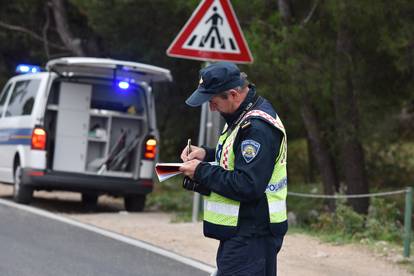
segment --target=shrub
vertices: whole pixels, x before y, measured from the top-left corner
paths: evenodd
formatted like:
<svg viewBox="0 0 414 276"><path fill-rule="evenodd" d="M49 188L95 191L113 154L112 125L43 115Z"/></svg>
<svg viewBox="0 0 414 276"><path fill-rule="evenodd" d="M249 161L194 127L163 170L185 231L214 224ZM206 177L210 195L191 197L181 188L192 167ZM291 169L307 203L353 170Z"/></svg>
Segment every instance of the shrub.
<svg viewBox="0 0 414 276"><path fill-rule="evenodd" d="M182 188L182 177L175 177L165 181L161 183L155 181L155 188L153 193L149 194L148 198L147 205L150 209L163 211L170 212L190 212L192 205L192 199L193 193L187 191Z"/></svg>
<svg viewBox="0 0 414 276"><path fill-rule="evenodd" d="M403 142L401 143L384 145L379 143L372 143L368 146L365 147L365 151L368 176L371 182L380 187L390 186L399 187L406 185L411 182L414 176L414 144L412 143Z"/></svg>
<svg viewBox="0 0 414 276"><path fill-rule="evenodd" d="M381 240L400 243L402 238L403 228L401 217L401 213L396 201L387 201L386 199L378 198L372 198L368 215L362 215L356 212L343 201L338 200L337 205L336 213L322 213L310 226L312 230L325 234L332 235L336 238L340 237L344 239L359 240L363 239L376 240Z"/></svg>
<svg viewBox="0 0 414 276"><path fill-rule="evenodd" d="M402 213L397 206L397 202L395 201L390 202L385 199L381 198L374 198L371 200L371 204L367 218L366 225L366 229L364 232L364 236L375 240L379 240L394 241L401 242L403 230L402 217Z"/></svg>
<svg viewBox="0 0 414 276"><path fill-rule="evenodd" d="M309 178L309 173L308 152L306 139L298 139L294 140L290 140L288 143L288 176L290 183L301 183L308 182L310 177Z"/></svg>
<svg viewBox="0 0 414 276"><path fill-rule="evenodd" d="M364 216L355 212L352 208L346 205L342 202L338 200L337 208L335 213L324 213L317 218L316 222L310 225L313 230L318 230L328 234L333 233L341 235L346 238L353 238L357 234L363 232L364 228Z"/></svg>

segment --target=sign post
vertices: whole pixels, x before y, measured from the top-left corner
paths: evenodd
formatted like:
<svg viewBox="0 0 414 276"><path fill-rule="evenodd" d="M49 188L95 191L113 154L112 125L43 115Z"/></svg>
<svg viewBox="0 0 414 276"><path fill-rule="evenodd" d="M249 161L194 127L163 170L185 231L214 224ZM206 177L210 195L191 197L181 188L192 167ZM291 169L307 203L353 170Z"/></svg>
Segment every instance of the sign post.
<svg viewBox="0 0 414 276"><path fill-rule="evenodd" d="M253 63L253 58L247 44L242 32L234 11L229 0L202 0L190 18L177 36L167 50L167 55L172 57L201 60L207 62L206 66L213 61L227 61L237 63ZM208 107L208 103L202 104L198 145L204 145L213 146L220 133L220 119L219 114L211 112ZM192 221L196 222L198 217L200 202L200 195L194 192L193 205Z"/></svg>
<svg viewBox="0 0 414 276"><path fill-rule="evenodd" d="M201 110L200 125L198 141L198 146L201 146L205 144L206 132L206 127L205 129L208 114L206 113L208 112L208 108L207 104L203 104ZM200 194L195 192L193 196L192 218L192 222L196 222L198 220L198 216L200 209Z"/></svg>

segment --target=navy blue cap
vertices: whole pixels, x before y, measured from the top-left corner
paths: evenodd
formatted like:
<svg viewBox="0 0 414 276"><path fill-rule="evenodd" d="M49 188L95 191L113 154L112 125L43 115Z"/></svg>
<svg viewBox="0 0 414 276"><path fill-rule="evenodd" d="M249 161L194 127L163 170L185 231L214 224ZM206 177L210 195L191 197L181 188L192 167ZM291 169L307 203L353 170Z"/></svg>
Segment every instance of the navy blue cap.
<svg viewBox="0 0 414 276"><path fill-rule="evenodd" d="M230 89L243 85L243 80L241 76L239 68L235 64L228 62L218 62L200 70L200 82L198 87L190 96L186 101L186 104L192 107L197 107L210 100L213 96L221 93Z"/></svg>

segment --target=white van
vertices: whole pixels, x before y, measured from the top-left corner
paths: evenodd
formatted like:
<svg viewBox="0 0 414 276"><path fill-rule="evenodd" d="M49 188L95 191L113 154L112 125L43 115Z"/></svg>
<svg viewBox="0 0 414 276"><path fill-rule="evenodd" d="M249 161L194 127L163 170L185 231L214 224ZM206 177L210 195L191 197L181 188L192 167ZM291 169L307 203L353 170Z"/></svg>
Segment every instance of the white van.
<svg viewBox="0 0 414 276"><path fill-rule="evenodd" d="M20 203L30 203L34 190L62 190L82 193L82 201L89 204L96 204L100 194L107 194L123 197L127 211L140 211L144 209L146 196L153 188L153 169L157 154L158 132L156 122L154 99L152 93L152 83L173 80L169 70L144 64L110 59L92 58L62 58L48 61L45 72L37 72L29 66L21 66L20 70L30 73L12 77L0 93L0 182L14 185L14 200Z"/></svg>

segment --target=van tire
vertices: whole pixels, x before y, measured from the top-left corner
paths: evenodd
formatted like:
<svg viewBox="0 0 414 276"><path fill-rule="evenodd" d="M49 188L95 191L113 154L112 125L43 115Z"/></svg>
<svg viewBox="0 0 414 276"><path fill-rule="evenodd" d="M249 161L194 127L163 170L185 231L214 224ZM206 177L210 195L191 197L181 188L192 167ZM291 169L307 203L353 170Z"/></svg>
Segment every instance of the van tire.
<svg viewBox="0 0 414 276"><path fill-rule="evenodd" d="M13 193L13 197L15 202L24 204L28 204L32 201L33 193L33 189L27 186L22 184L22 175L23 171L22 168L19 163L17 163L14 170L14 180Z"/></svg>
<svg viewBox="0 0 414 276"><path fill-rule="evenodd" d="M146 200L146 196L144 195L128 195L124 197L124 205L126 210L130 212L142 212L144 209Z"/></svg>
<svg viewBox="0 0 414 276"><path fill-rule="evenodd" d="M91 206L96 206L98 202L98 196L97 194L83 193L82 192L81 199L81 200L84 205Z"/></svg>

